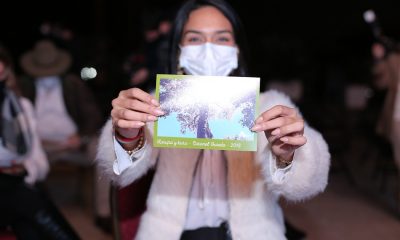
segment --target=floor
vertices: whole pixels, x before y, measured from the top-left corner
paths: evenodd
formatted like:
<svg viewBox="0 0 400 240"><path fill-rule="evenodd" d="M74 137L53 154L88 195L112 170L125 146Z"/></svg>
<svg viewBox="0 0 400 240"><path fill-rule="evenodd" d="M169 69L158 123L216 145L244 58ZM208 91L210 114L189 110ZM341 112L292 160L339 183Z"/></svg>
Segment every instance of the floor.
<svg viewBox="0 0 400 240"><path fill-rule="evenodd" d="M283 207L287 218L295 226L307 232L307 240L374 240L378 239L391 240L396 240L400 239L400 218L388 210L379 202L371 198L348 181L343 173L339 171L331 174L330 178L330 182L325 192L310 200L299 203L294 203L282 202ZM112 235L107 234L95 226L93 220L93 211L90 204L80 204L71 197L68 201L68 192L72 192L73 188L71 184L74 177L68 174L64 176L57 174L50 177L50 186L57 183L58 187L50 188L57 204L60 206L63 213L79 234L83 239L112 240ZM65 186L60 186L60 179L64 181Z"/></svg>
<svg viewBox="0 0 400 240"><path fill-rule="evenodd" d="M283 205L286 216L296 227L307 231L307 240L374 240L378 239L391 240L396 240L400 239L400 218L388 209L380 202L369 198L367 194L359 190L348 182L342 173L336 173L335 175L331 174L330 182L326 191L322 194L308 201L298 204L294 204L284 203Z"/></svg>
<svg viewBox="0 0 400 240"><path fill-rule="evenodd" d="M100 229L95 226L92 216L89 211L87 211L81 207L76 205L66 205L61 207L62 212L64 215L72 225L77 232L80 237L84 240L112 240L113 238L111 234L106 233Z"/></svg>

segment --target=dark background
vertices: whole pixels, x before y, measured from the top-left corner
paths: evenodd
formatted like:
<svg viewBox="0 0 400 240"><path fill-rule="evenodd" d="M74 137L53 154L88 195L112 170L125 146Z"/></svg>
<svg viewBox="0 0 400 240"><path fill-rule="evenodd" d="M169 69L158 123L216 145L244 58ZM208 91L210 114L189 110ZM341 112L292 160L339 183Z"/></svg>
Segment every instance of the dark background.
<svg viewBox="0 0 400 240"><path fill-rule="evenodd" d="M362 14L367 9L374 9L385 33L394 38L398 38L400 34L400 1L380 0L363 0L291 1L283 0L279 1L231 0L230 3L235 7L242 19L247 31L251 48L252 64L255 75L264 75L268 77L286 78L304 71L304 65L321 64L321 61L336 62L342 65L352 65L351 72L355 71L369 55L369 48L372 39L370 30L363 20ZM1 12L1 39L17 56L32 47L33 41L39 37L39 25L45 21L56 22L73 30L80 41L85 43L82 53L92 48L101 41L107 42L115 55L122 57L142 44L142 33L143 25L154 15L160 12L173 12L181 1L176 0L170 1L165 0L127 1L95 0L58 0L56 1L2 1ZM356 81L361 77L353 76L352 80Z"/></svg>
<svg viewBox="0 0 400 240"><path fill-rule="evenodd" d="M383 184L375 185L376 176L390 176L381 179L395 179L395 183L399 183L397 170L391 157L390 145L375 136L375 124L382 108L385 93L377 91L372 84L370 47L373 42L372 31L363 19L363 12L368 9L374 9L384 33L395 40L400 40L400 0L316 0L310 1L264 0L230 0L242 19L247 31L250 48L250 59L252 75L261 77L263 89L271 79L286 82L297 78L303 83L304 91L303 98L296 103L308 123L322 133L323 137L327 140L332 158L331 170L339 169L360 186L374 189L374 194L385 198L398 209L398 202L391 201L399 196L397 191L393 194L381 194ZM128 56L144 46L143 30L154 22L159 14L172 15L181 1L153 0L132 0L128 1L108 0L76 0L32 1L2 0L0 4L0 39L9 49L14 57L17 73L22 73L18 63L21 54L32 48L35 41L41 37L39 27L44 21L55 23L74 32L72 40L60 44L72 51L75 60L72 70L78 73L83 66L94 66L98 72L98 77L86 82L93 90L106 118L110 115L111 101L126 84L128 77L124 74L122 65ZM346 105L345 97L346 89L353 84L362 84L368 88L368 103L365 109L349 109ZM395 169L395 178L388 174L388 169ZM381 161L380 155L387 157L391 161Z"/></svg>
<svg viewBox="0 0 400 240"><path fill-rule="evenodd" d="M295 78L299 79L304 83L305 95L301 107L315 113L314 109L329 106L343 106L343 91L349 83L362 83L369 84L371 79L370 70L370 47L373 40L370 27L363 21L363 12L368 9L374 9L385 34L395 39L400 39L400 1L380 0L361 0L289 1L231 0L230 2L239 13L246 28L249 41L252 75L261 77L263 88L270 79L285 81ZM1 6L0 39L11 51L15 59L17 72L21 72L17 61L22 53L32 48L34 41L41 37L39 30L40 24L46 21L60 24L60 26L71 29L74 33L74 39L65 46L73 51L75 59L74 71L78 71L83 66L90 65L105 73L101 84L114 87L108 88L107 101L119 90L121 81L126 81L120 73L122 63L129 54L143 46L143 29L153 21L158 14L172 14L181 1L151 0L142 1L80 0L59 0L55 1L2 1ZM92 83L95 90L101 88Z"/></svg>

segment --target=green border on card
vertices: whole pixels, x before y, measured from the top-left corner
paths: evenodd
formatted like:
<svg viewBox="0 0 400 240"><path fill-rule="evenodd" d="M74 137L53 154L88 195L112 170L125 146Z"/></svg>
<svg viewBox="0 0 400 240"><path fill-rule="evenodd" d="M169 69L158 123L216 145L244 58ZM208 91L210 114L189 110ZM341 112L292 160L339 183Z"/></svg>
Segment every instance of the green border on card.
<svg viewBox="0 0 400 240"><path fill-rule="evenodd" d="M257 151L257 133L253 133L253 141L233 140L219 139L197 138L184 138L172 137L158 136L158 120L154 124L153 146L163 148L176 148L199 149L226 150L239 151ZM157 74L156 83L155 97L159 102L160 81L161 79L182 80L187 78L196 77L202 77L200 76L183 75L165 74ZM255 90L256 94L255 115L253 120L254 122L259 114L259 110L260 82L260 78L256 77L239 77L244 78L258 79L258 86Z"/></svg>
<svg viewBox="0 0 400 240"><path fill-rule="evenodd" d="M225 150L244 151L257 151L257 146L256 135L253 141L230 140L214 139L192 138L184 138L164 137L160 137L154 138L153 142L153 146L158 147L184 148L197 149Z"/></svg>

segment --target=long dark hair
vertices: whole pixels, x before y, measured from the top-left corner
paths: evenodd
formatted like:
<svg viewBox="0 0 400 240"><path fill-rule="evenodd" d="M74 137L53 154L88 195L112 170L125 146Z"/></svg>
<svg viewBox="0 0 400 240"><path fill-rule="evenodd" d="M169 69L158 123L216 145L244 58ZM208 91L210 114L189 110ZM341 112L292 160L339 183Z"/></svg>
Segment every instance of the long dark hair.
<svg viewBox="0 0 400 240"><path fill-rule="evenodd" d="M168 69L169 73L176 74L178 70L178 58L180 53L179 46L182 37L184 25L185 25L188 19L191 12L202 7L207 6L211 6L217 9L228 19L232 26L234 34L236 44L239 50L238 63L238 68L231 75L238 76L248 76L248 71L246 63L247 57L247 43L242 23L238 16L234 10L226 1L222 0L189 0L182 5L178 11L172 28L171 33L169 57L169 62Z"/></svg>
<svg viewBox="0 0 400 240"><path fill-rule="evenodd" d="M16 77L14 71L13 66L14 68L13 60L10 53L6 47L0 43L0 61L4 64L6 69L10 71L6 79L4 79L4 86L6 86L13 91L17 96L21 96L21 92L18 86Z"/></svg>

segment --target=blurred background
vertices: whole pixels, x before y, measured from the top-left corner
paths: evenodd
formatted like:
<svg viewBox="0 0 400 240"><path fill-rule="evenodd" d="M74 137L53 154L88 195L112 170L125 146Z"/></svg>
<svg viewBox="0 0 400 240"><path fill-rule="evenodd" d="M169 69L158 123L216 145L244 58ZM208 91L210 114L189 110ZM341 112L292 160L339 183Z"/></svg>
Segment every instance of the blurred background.
<svg viewBox="0 0 400 240"><path fill-rule="evenodd" d="M239 13L247 31L250 49L251 75L261 77L262 90L276 88L289 94L302 111L307 122L323 134L329 144L332 156L331 178L327 192L308 202L296 204L283 203L288 218L298 227L306 232L309 239L400 239L400 179L393 158L393 146L382 139L377 140L375 129L378 116L381 112L386 92L374 85L372 46L374 39L370 25L365 22L363 15L366 10L373 9L384 34L395 41L400 40L400 1L390 0L281 1L231 0L230 2ZM81 77L93 92L106 121L111 108L110 101L117 95L119 90L135 85L151 89L151 73L147 73L148 83L140 80L140 70L151 62L153 55L162 51L162 42L161 21L172 21L176 9L182 1L174 0L119 1L101 0L15 1L2 1L0 9L0 40L10 51L14 59L17 74L23 72L18 62L23 53L31 49L37 40L47 37L55 41L59 47L69 50L73 57L72 71ZM59 197L60 180L54 172L49 176L48 185L58 203L84 239L112 239L110 231L101 231L92 224L92 205L68 202L68 197ZM95 68L96 74L88 74L88 68ZM81 230L84 225L90 230Z"/></svg>
<svg viewBox="0 0 400 240"><path fill-rule="evenodd" d="M370 49L373 39L370 27L364 22L363 12L371 8L375 11L385 34L395 39L400 38L398 9L400 2L392 0L347 1L343 0L329 1L240 1L230 0L231 4L236 8L245 25L250 45L252 74L261 77L263 86L267 85L270 80L290 81L298 78L304 85L305 95L310 104L315 104L313 98L317 98L319 103L326 102L344 103L344 86L350 83L369 84L371 79L369 69L371 64ZM21 54L33 47L33 43L44 36L50 36L56 39L62 47L68 48L74 56L73 70L78 73L85 66L97 66L107 72L107 81L112 85L121 84L121 67L132 53L142 52L146 42L145 30L156 29L159 19L172 19L174 12L181 1L177 0L117 1L97 0L85 1L71 0L26 2L17 0L3 2L0 26L2 30L1 41L9 47L15 59L19 58ZM337 78L333 82L330 78ZM21 70L17 66L17 72Z"/></svg>

